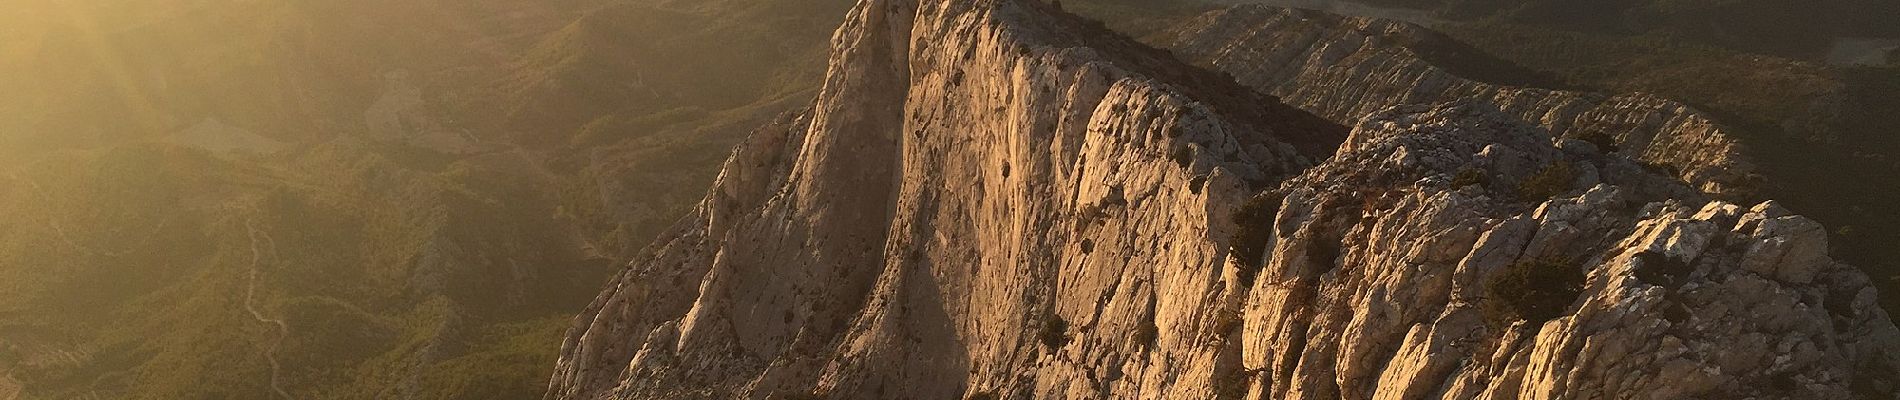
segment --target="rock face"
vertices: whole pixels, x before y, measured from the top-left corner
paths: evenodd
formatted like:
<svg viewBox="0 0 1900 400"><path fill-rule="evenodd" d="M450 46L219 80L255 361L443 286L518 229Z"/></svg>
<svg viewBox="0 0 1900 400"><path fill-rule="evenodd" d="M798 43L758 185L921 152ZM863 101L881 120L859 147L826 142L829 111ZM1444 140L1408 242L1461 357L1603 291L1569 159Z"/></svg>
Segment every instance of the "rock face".
<svg viewBox="0 0 1900 400"><path fill-rule="evenodd" d="M566 341L547 398L965 398L1686 398L1866 396L1893 392L1900 338L1859 271L1829 260L1821 227L1772 203L1746 206L1707 201L1698 190L1579 140L1560 140L1486 101L1379 109L1348 131L1034 1L862 0L835 36L829 77L811 108L761 128L731 157L705 201L635 260L578 319ZM1545 315L1513 311L1488 293L1502 277L1533 261L1579 278Z"/></svg>
<svg viewBox="0 0 1900 400"><path fill-rule="evenodd" d="M1315 11L1247 4L1209 12L1179 27L1162 41L1186 59L1230 73L1240 81L1286 99L1289 103L1348 125L1375 111L1398 105L1482 99L1513 116L1545 128L1561 138L1588 138L1597 143L1617 143L1616 153L1653 165L1666 166L1674 175L1708 193L1730 197L1750 194L1760 184L1753 163L1742 157L1743 150L1729 130L1704 113L1676 102L1646 94L1606 95L1494 84L1466 78L1520 80L1537 79L1432 31L1410 23L1384 19L1340 16Z"/></svg>
<svg viewBox="0 0 1900 400"><path fill-rule="evenodd" d="M1874 293L1862 272L1827 259L1825 233L1817 224L1769 202L1750 207L1701 200L1690 191L1623 159L1570 139L1553 146L1547 134L1480 103L1437 107L1401 107L1369 115L1335 157L1268 193L1283 199L1268 239L1267 263L1242 307L1244 363L1257 394L1275 398L1817 398L1893 393L1896 329L1874 302ZM1490 282L1510 267L1538 260L1555 260L1555 267L1579 269L1586 279L1559 317L1539 322L1488 321L1484 308L1498 305ZM1563 164L1563 194L1549 200L1525 199L1523 186ZM1473 170L1480 182L1459 182Z"/></svg>

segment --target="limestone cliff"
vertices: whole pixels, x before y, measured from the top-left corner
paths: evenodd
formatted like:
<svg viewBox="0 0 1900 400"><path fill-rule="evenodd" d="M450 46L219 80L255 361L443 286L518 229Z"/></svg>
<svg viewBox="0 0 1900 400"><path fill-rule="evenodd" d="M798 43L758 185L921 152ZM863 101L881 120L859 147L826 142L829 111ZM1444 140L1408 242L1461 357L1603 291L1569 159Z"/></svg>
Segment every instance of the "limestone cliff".
<svg viewBox="0 0 1900 400"><path fill-rule="evenodd" d="M1437 103L1460 99L1484 99L1511 115L1549 129L1557 136L1617 144L1615 152L1665 169L1703 191L1723 196L1751 194L1761 179L1730 130L1705 113L1674 101L1643 93L1607 95L1490 83L1484 79L1507 81L1541 80L1420 26L1388 19L1340 16L1316 11L1246 4L1214 11L1185 22L1161 40L1184 58L1228 72L1241 82L1285 98L1288 103L1349 125L1372 112L1396 105Z"/></svg>
<svg viewBox="0 0 1900 400"><path fill-rule="evenodd" d="M1579 140L1559 140L1487 102L1381 108L1349 131L1039 3L1025 0L862 0L835 35L829 76L811 107L760 129L732 155L707 198L628 267L578 319L563 346L548 399L657 398L1301 398L1803 397L1891 392L1900 334L1877 306L1864 274L1829 260L1820 226L1770 203L1742 206L1708 201L1695 189ZM1578 278L1557 297L1533 296L1541 308L1503 302L1490 291L1527 265Z"/></svg>

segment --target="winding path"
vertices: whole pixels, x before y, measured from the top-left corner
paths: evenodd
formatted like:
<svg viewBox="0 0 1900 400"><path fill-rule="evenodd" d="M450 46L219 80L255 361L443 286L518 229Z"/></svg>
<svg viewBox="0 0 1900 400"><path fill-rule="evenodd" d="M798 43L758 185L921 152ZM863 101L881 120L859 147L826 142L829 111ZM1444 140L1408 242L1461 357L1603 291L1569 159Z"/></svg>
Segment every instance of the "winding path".
<svg viewBox="0 0 1900 400"><path fill-rule="evenodd" d="M244 307L253 319L273 326L275 332L263 354L271 367L269 387L279 397L285 399L293 399L283 387L281 383L281 363L275 356L283 340L288 334L288 325L283 319L266 317L256 305L256 294L263 262L259 244L260 237L271 245L274 252L274 242L267 235L256 228L252 219L245 222L252 256L244 302Z"/></svg>

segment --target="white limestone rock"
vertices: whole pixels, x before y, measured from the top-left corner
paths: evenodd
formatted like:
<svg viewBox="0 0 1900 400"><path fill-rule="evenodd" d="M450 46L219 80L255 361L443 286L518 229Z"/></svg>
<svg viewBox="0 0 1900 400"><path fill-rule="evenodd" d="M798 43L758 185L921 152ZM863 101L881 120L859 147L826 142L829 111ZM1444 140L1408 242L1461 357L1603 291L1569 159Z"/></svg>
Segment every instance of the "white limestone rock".
<svg viewBox="0 0 1900 400"><path fill-rule="evenodd" d="M574 323L553 376L548 399L701 398L1140 399L1695 398L1849 398L1894 390L1900 337L1862 273L1829 259L1810 222L1768 202L1748 209L1710 201L1674 177L1656 175L1623 156L1564 150L1545 129L1487 102L1376 108L1348 132L1030 1L862 0L836 35L829 77L810 110L765 126L734 154L706 200L630 265ZM1503 321L1487 315L1487 281L1511 265L1537 259L1560 260L1588 278L1560 315L1547 321ZM1595 172L1548 198L1527 198L1516 186L1556 162ZM1350 56L1349 45L1314 53L1319 59ZM1484 179L1456 182L1467 169ZM1243 208L1261 220L1236 221Z"/></svg>

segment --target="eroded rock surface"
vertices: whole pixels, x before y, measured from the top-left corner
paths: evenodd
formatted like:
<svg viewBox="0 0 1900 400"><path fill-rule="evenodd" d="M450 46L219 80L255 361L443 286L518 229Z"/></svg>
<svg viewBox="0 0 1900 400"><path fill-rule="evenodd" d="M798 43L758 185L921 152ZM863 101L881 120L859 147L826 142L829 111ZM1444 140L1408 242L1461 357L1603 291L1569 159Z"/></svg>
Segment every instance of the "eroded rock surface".
<svg viewBox="0 0 1900 400"><path fill-rule="evenodd" d="M1544 127L1560 137L1583 138L1600 144L1615 143L1615 152L1664 169L1705 192L1730 197L1750 195L1760 184L1753 162L1748 160L1731 130L1703 112L1680 103L1647 94L1606 95L1489 83L1471 78L1541 83L1535 74L1493 59L1428 29L1406 22L1376 18L1339 16L1315 11L1257 5L1243 5L1210 12L1181 25L1163 41L1182 57L1232 74L1240 81L1286 99L1288 103L1349 125L1373 112L1397 105L1441 103L1456 100L1487 100L1507 114Z"/></svg>
<svg viewBox="0 0 1900 400"><path fill-rule="evenodd" d="M578 319L562 350L548 398L916 398L920 399L1115 398L1793 398L1879 396L1894 390L1900 336L1861 272L1829 260L1820 226L1772 203L1737 205L1710 201L1695 187L1579 140L1560 139L1488 101L1376 108L1349 131L1031 1L862 0L836 35L829 78L811 108L762 128L732 156L705 202L644 252ZM1554 317L1533 322L1486 312L1494 276L1533 259L1584 277Z"/></svg>
<svg viewBox="0 0 1900 400"><path fill-rule="evenodd" d="M1863 273L1826 257L1826 236L1819 225L1769 202L1750 206L1703 200L1687 187L1650 172L1624 158L1603 154L1572 140L1553 141L1545 132L1477 102L1435 107L1400 107L1370 115L1336 156L1269 193L1282 198L1266 264L1243 309L1242 347L1255 393L1270 398L1840 398L1892 396L1896 333ZM1547 321L1486 321L1487 281L1509 265L1548 259L1587 274L1580 291L1561 316ZM1560 163L1573 171L1563 193L1551 199L1529 199L1513 188ZM1459 182L1465 171L1478 171L1479 182Z"/></svg>

